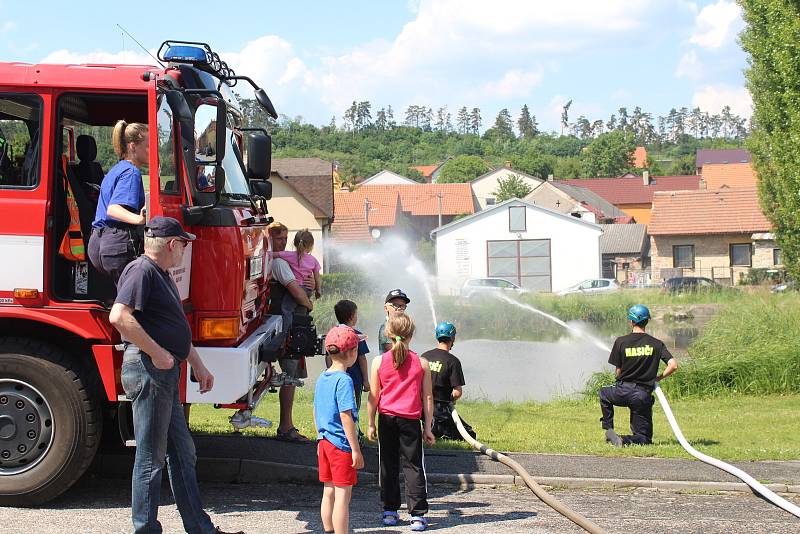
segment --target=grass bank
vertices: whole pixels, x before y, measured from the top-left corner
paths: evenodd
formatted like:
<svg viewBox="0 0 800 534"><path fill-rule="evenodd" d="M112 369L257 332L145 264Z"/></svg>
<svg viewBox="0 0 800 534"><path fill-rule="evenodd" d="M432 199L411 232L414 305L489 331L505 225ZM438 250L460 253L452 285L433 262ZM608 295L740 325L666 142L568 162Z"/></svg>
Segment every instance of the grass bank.
<svg viewBox="0 0 800 534"><path fill-rule="evenodd" d="M688 457L670 431L666 420L658 406L654 407L655 442L653 446L615 449L605 444L599 423L600 409L594 400L514 404L510 403L466 402L459 405L459 412L476 430L481 440L495 449L512 452L529 452L620 456ZM672 408L687 439L701 451L724 460L795 460L800 458L800 435L797 431L797 414L800 410L800 395L771 395L761 396L736 395L713 398L685 398L672 401ZM227 417L233 412L227 410L215 410L209 405L197 405L192 408L190 425L193 431L218 434L230 433ZM313 436L312 405L311 392L301 389L297 395L294 411L294 421L303 434ZM257 411L258 415L277 422L278 414L277 395L271 395ZM618 409L616 428L627 428L628 415L626 409ZM247 429L244 434L274 436L274 429ZM461 443L439 442L437 448L468 448ZM362 419L367 418L364 405Z"/></svg>
<svg viewBox="0 0 800 534"><path fill-rule="evenodd" d="M662 384L665 393L673 398L688 397L711 397L720 395L743 394L761 395L770 394L800 394L800 319L800 297L796 294L778 295L754 294L748 296L747 301L735 302L723 307L720 313L705 326L702 333L688 349L689 358L683 362L679 371ZM611 373L599 373L587 383L586 396L594 397L599 386L614 382Z"/></svg>

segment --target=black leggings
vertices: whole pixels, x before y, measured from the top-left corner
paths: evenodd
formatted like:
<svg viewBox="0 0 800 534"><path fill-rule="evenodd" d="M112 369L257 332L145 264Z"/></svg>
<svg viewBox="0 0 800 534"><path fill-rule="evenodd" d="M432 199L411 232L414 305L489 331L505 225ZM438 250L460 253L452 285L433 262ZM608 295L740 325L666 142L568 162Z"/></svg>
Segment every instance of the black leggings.
<svg viewBox="0 0 800 534"><path fill-rule="evenodd" d="M402 458L407 508L411 516L421 516L428 512L427 491L427 483L424 468L424 455L422 445L422 431L420 419L408 419L379 413L378 439L379 443L379 482L383 507L384 511L398 511L401 502L399 480L400 459Z"/></svg>

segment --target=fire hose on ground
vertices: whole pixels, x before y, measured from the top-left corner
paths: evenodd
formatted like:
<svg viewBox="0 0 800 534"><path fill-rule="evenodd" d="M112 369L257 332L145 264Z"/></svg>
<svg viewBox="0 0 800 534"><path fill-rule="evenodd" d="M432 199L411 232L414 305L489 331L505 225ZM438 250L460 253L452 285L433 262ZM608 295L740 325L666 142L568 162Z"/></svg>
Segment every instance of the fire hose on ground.
<svg viewBox="0 0 800 534"><path fill-rule="evenodd" d="M540 500L553 509L588 532L595 534L606 534L603 529L585 517L571 509L544 490L520 464L504 455L484 445L473 438L467 433L458 414L456 409L452 409L452 417L459 432L466 442L480 452L488 456L493 460L502 463L517 473L531 490Z"/></svg>

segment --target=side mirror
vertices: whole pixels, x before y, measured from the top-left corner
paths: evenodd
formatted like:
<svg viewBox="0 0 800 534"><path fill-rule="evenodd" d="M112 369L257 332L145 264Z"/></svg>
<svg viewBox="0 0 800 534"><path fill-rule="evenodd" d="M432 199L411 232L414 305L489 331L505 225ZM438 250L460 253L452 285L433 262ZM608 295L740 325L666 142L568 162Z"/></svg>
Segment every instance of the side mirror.
<svg viewBox="0 0 800 534"><path fill-rule="evenodd" d="M225 152L226 118L226 107L223 100L212 97L200 98L194 116L195 154L195 160L199 166L211 164L221 165Z"/></svg>
<svg viewBox="0 0 800 534"><path fill-rule="evenodd" d="M278 115L270 99L266 93L261 87L254 92L256 99L259 103L267 112L273 119L277 119Z"/></svg>
<svg viewBox="0 0 800 534"><path fill-rule="evenodd" d="M249 182L250 189L252 194L257 195L263 197L267 200L270 200L272 197L272 182L264 180L256 179L250 179Z"/></svg>
<svg viewBox="0 0 800 534"><path fill-rule="evenodd" d="M252 180L269 180L271 169L271 160L272 146L271 137L268 135L257 133L248 135L247 158L247 168L248 178Z"/></svg>

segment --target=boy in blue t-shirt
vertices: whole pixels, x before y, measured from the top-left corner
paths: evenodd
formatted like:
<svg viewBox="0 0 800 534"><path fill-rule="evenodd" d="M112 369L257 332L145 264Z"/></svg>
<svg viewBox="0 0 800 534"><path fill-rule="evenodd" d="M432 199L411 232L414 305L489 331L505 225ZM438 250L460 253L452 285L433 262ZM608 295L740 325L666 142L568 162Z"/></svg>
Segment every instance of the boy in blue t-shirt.
<svg viewBox="0 0 800 534"><path fill-rule="evenodd" d="M349 533L349 504L352 493L352 486L357 483L357 469L363 468L364 462L357 436L358 413L356 407L353 382L345 370L356 362L357 347L362 338L350 326L336 326L329 331L325 339L325 347L332 360L330 367L320 375L316 384L314 398L314 418L317 430L319 479L324 485L320 510L324 532Z"/></svg>

